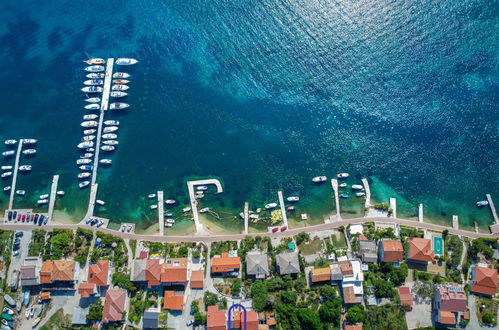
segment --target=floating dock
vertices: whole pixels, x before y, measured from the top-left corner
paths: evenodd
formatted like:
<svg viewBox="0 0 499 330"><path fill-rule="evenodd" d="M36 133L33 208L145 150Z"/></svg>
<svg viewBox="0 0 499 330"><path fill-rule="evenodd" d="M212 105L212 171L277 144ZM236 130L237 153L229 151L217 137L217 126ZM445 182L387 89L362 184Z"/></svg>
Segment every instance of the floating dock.
<svg viewBox="0 0 499 330"><path fill-rule="evenodd" d="M249 212L249 203L247 202L245 202L244 207L244 233L247 234L248 234L248 230Z"/></svg>
<svg viewBox="0 0 499 330"><path fill-rule="evenodd" d="M392 210L392 214L393 218L397 218L397 205L396 198L390 198L389 202L389 206Z"/></svg>
<svg viewBox="0 0 499 330"><path fill-rule="evenodd" d="M362 178L362 180L361 180L363 184L366 196L365 197L365 208L367 209L369 208L371 204L370 203L371 195L369 183L367 179L368 178Z"/></svg>
<svg viewBox="0 0 499 330"><path fill-rule="evenodd" d="M457 215L453 215L452 218L452 227L455 229L459 230L459 224L458 217Z"/></svg>
<svg viewBox="0 0 499 330"><path fill-rule="evenodd" d="M23 144L23 139L20 139L18 143L17 151L15 161L15 165L14 165L12 182L11 186L9 202L8 209L10 210L12 209L15 195L17 179L17 176L19 167L19 163Z"/></svg>
<svg viewBox="0 0 499 330"><path fill-rule="evenodd" d="M53 213L55 204L55 200L57 196L57 189L59 177L59 175L54 175L53 178L51 189L49 205L48 210L48 215L49 219L48 224L50 224L52 220Z"/></svg>
<svg viewBox="0 0 499 330"><path fill-rule="evenodd" d="M164 195L163 191L159 191L157 192L158 208L158 214L159 228L159 232L162 237L164 234Z"/></svg>
<svg viewBox="0 0 499 330"><path fill-rule="evenodd" d="M499 224L499 221L497 213L492 199L490 194L486 194L486 197L488 201L490 209L492 213L494 220L495 224Z"/></svg>
<svg viewBox="0 0 499 330"><path fill-rule="evenodd" d="M288 221L286 212L286 208L282 191L278 191L278 197L281 211L283 219L284 225L284 226L288 227Z"/></svg>
<svg viewBox="0 0 499 330"><path fill-rule="evenodd" d="M197 201L195 197L195 186L214 184L217 189L217 195L223 192L222 185L218 179L206 179L202 180L188 181L187 183L189 194L193 216L197 233L201 233L203 230L203 226L199 220L199 216L197 208Z"/></svg>
<svg viewBox="0 0 499 330"><path fill-rule="evenodd" d="M423 223L424 221L424 212L423 205L421 202L418 206L418 219L420 223Z"/></svg>
<svg viewBox="0 0 499 330"><path fill-rule="evenodd" d="M335 199L336 215L337 219L335 220L341 220L340 208L340 204L338 186L338 180L336 179L331 179L331 183L333 191L334 191Z"/></svg>

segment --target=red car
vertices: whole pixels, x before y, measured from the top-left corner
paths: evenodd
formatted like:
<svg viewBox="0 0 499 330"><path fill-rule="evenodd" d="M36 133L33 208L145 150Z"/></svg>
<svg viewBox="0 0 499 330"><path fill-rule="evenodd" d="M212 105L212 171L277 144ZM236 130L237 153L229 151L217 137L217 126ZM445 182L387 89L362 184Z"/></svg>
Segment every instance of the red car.
<svg viewBox="0 0 499 330"><path fill-rule="evenodd" d="M31 215L30 220L31 221L35 220L34 219L34 215L35 214Z"/></svg>
<svg viewBox="0 0 499 330"><path fill-rule="evenodd" d="M288 227L285 226L281 227L281 231L284 232L287 228Z"/></svg>
<svg viewBox="0 0 499 330"><path fill-rule="evenodd" d="M274 233L278 231L279 229L280 228L276 227L272 229L272 233Z"/></svg>
<svg viewBox="0 0 499 330"><path fill-rule="evenodd" d="M22 215L22 219L21 217L22 222L25 222L26 216L27 215Z"/></svg>
<svg viewBox="0 0 499 330"><path fill-rule="evenodd" d="M18 221L21 220L21 216L22 217L20 213L17 218Z"/></svg>

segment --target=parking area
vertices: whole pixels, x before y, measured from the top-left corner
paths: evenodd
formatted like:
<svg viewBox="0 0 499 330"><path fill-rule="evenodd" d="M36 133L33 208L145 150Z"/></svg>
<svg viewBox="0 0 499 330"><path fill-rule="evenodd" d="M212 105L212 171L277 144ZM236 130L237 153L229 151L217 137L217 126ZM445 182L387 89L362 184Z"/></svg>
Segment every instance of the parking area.
<svg viewBox="0 0 499 330"><path fill-rule="evenodd" d="M29 248L29 244L31 239L32 233L31 231L16 231L14 240L18 239L19 244L19 249L14 251L12 256L7 279L7 283L12 286L14 280L13 276L19 272L21 268L23 261L28 255Z"/></svg>

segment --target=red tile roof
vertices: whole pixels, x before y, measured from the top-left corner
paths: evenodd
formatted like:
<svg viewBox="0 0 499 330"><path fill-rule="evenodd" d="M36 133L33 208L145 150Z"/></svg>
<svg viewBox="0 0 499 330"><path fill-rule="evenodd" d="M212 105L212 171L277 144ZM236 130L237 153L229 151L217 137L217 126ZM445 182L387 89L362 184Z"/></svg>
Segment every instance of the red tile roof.
<svg viewBox="0 0 499 330"><path fill-rule="evenodd" d="M164 262L162 266L161 277L161 282L164 283L183 282L187 282L187 272L188 262L187 258L170 258L172 259L167 259L165 263Z"/></svg>
<svg viewBox="0 0 499 330"><path fill-rule="evenodd" d="M456 324L456 318L454 313L445 311L441 311L439 312L438 321L439 323L448 325L452 325Z"/></svg>
<svg viewBox="0 0 499 330"><path fill-rule="evenodd" d="M354 304L358 303L358 302L355 296L354 288L350 286L348 287L343 287L342 289L343 295L343 299L345 304Z"/></svg>
<svg viewBox="0 0 499 330"><path fill-rule="evenodd" d="M148 284L148 287L156 286L160 285L161 277L161 264L159 263L159 259L148 259L146 262L145 277Z"/></svg>
<svg viewBox="0 0 499 330"><path fill-rule="evenodd" d="M122 314L125 309L126 291L121 289L109 289L106 294L104 306L103 311L102 322L104 323L116 321L120 321L124 318Z"/></svg>
<svg viewBox="0 0 499 330"><path fill-rule="evenodd" d="M165 309L179 311L183 310L184 304L182 295L176 295L175 296L174 291L164 291L164 303L163 308Z"/></svg>
<svg viewBox="0 0 499 330"><path fill-rule="evenodd" d="M147 259L148 257L148 251L146 251L142 250L139 254L138 260L139 259Z"/></svg>
<svg viewBox="0 0 499 330"><path fill-rule="evenodd" d="M474 281L472 284L471 291L477 293L492 296L496 294L498 286L498 274L497 270L479 266L475 266L475 271L474 269L475 275Z"/></svg>
<svg viewBox="0 0 499 330"><path fill-rule="evenodd" d="M190 287L196 289L202 289L204 286L204 271L202 270L196 270L191 272Z"/></svg>
<svg viewBox="0 0 499 330"><path fill-rule="evenodd" d="M403 305L412 306L413 302L412 296L408 287L399 287L398 290L402 306Z"/></svg>
<svg viewBox="0 0 499 330"><path fill-rule="evenodd" d="M350 261L344 261L339 263L341 271L343 276L346 276L353 275L353 269L352 265Z"/></svg>
<svg viewBox="0 0 499 330"><path fill-rule="evenodd" d="M227 311L218 309L218 306L208 306L207 313L207 329L212 330L225 330L226 328L226 317Z"/></svg>
<svg viewBox="0 0 499 330"><path fill-rule="evenodd" d="M247 311L246 314L246 330L258 330L258 316L257 312L253 311ZM231 325L232 324L231 328L234 329L244 329L244 325L242 324L244 321L244 315L242 311L233 311L232 321Z"/></svg>
<svg viewBox="0 0 499 330"><path fill-rule="evenodd" d="M216 256L212 258L211 265L211 272L214 273L218 273L229 272L235 270L239 270L240 268L240 264L241 262L240 257L230 257L224 256L227 254L223 254L223 256L218 257Z"/></svg>
<svg viewBox="0 0 499 330"><path fill-rule="evenodd" d="M80 283L78 289L78 293L80 294L81 298L87 298L94 294L95 292L95 284L91 283Z"/></svg>
<svg viewBox="0 0 499 330"><path fill-rule="evenodd" d="M51 298L50 293L48 292L41 292L40 295L40 299L44 301L46 300L50 300Z"/></svg>
<svg viewBox="0 0 499 330"><path fill-rule="evenodd" d="M384 253L382 262L399 262L403 261L404 257L404 253L403 248L401 241L395 240L382 240L381 243Z"/></svg>
<svg viewBox="0 0 499 330"><path fill-rule="evenodd" d="M440 299L440 311L455 312L460 312L464 313L467 309L467 297L465 293L464 288L456 284L452 290L447 286L441 286L439 289L438 287Z"/></svg>
<svg viewBox="0 0 499 330"><path fill-rule="evenodd" d="M358 237L359 241L366 240L368 240L366 236L362 234L361 233Z"/></svg>
<svg viewBox="0 0 499 330"><path fill-rule="evenodd" d="M98 286L105 286L109 285L108 280L109 271L109 267L110 263L109 260L99 260L97 263L89 266L88 277L88 282L94 284Z"/></svg>
<svg viewBox="0 0 499 330"><path fill-rule="evenodd" d="M431 240L420 238L412 237L407 240L409 243L409 255L408 259L420 261L424 261L429 262L434 261L434 253L431 247Z"/></svg>
<svg viewBox="0 0 499 330"><path fill-rule="evenodd" d="M328 267L324 268L312 269L311 273L312 275L312 282L316 282L329 281L331 280L331 269Z"/></svg>
<svg viewBox="0 0 499 330"><path fill-rule="evenodd" d="M55 281L74 281L74 276L75 262L67 260L50 260L43 262L42 267L40 273L40 283L44 284L51 283Z"/></svg>
<svg viewBox="0 0 499 330"><path fill-rule="evenodd" d="M363 324L361 323L357 323L359 324L351 325L345 325L345 330L362 330L363 328Z"/></svg>

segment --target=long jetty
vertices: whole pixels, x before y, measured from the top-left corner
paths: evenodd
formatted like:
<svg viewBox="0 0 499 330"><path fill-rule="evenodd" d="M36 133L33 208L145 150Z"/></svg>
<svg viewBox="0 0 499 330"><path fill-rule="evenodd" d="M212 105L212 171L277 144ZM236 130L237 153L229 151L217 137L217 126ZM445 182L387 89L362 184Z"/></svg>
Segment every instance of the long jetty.
<svg viewBox="0 0 499 330"><path fill-rule="evenodd" d="M14 168L13 171L13 175L10 193L9 204L8 208L9 210L13 208L13 204L16 190L17 177L18 173L20 159L23 143L23 139L20 139L18 143L17 151L16 155Z"/></svg>
<svg viewBox="0 0 499 330"><path fill-rule="evenodd" d="M217 189L217 194L224 192L222 186L218 179L206 179L202 180L188 181L187 183L189 194L191 204L191 208L193 215L194 220L196 229L196 233L202 233L203 229L203 225L199 222L199 216L197 208L197 202L194 187L202 185L214 184Z"/></svg>
<svg viewBox="0 0 499 330"><path fill-rule="evenodd" d="M49 224L52 220L53 212L54 210L55 202L57 194L57 189L59 177L59 175L54 175L53 178L51 188L50 198L48 210Z"/></svg>
<svg viewBox="0 0 499 330"><path fill-rule="evenodd" d="M164 195L163 191L159 191L157 192L158 208L158 215L159 229L159 233L162 237L164 234Z"/></svg>
<svg viewBox="0 0 499 330"><path fill-rule="evenodd" d="M249 212L249 203L247 202L245 202L244 207L244 233L247 234L248 234L248 230Z"/></svg>
<svg viewBox="0 0 499 330"><path fill-rule="evenodd" d="M331 182L332 188L334 192L335 197L335 201L336 211L337 220L339 220L341 219L340 208L340 204L338 186L338 180L336 179L332 179Z"/></svg>
<svg viewBox="0 0 499 330"><path fill-rule="evenodd" d="M486 197L488 201L490 209L492 213L494 220L495 224L499 224L499 221L497 213L495 208L494 203L492 199L490 194L486 194Z"/></svg>
<svg viewBox="0 0 499 330"><path fill-rule="evenodd" d="M418 221L422 223L423 221L424 223L424 208L422 203L421 202L418 206Z"/></svg>
<svg viewBox="0 0 499 330"><path fill-rule="evenodd" d="M392 210L392 214L395 219L397 216L397 203L396 198L390 198L389 201L389 206Z"/></svg>
<svg viewBox="0 0 499 330"><path fill-rule="evenodd" d="M286 212L286 208L282 191L278 191L278 197L281 211L283 219L284 225L284 226L288 227L288 221Z"/></svg>
<svg viewBox="0 0 499 330"><path fill-rule="evenodd" d="M362 180L361 180L363 184L366 196L365 201L365 206L366 210L368 207L369 209L371 196L370 186L368 181L367 178L362 178Z"/></svg>

